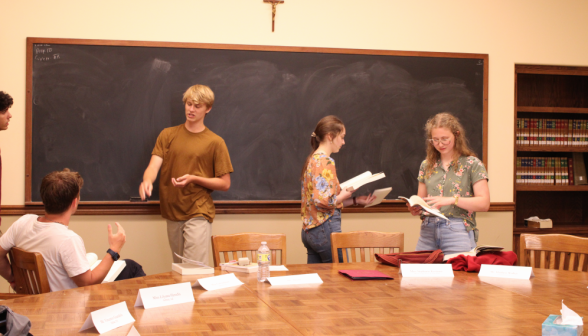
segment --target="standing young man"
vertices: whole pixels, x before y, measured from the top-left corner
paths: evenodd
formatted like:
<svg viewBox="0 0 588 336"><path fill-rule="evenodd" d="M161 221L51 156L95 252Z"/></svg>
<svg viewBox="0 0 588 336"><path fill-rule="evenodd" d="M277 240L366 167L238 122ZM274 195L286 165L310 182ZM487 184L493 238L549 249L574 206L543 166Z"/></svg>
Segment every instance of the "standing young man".
<svg viewBox="0 0 588 336"><path fill-rule="evenodd" d="M9 110L12 105L13 105L13 101L12 97L8 94L0 90L0 131L7 130L10 120L12 116ZM0 205L1 203L1 189L2 175L2 171L1 150L0 153ZM0 219L0 225L1 223L1 217ZM0 230L0 235L2 234Z"/></svg>
<svg viewBox="0 0 588 336"><path fill-rule="evenodd" d="M194 85L184 93L183 100L185 108L186 123L165 129L158 136L149 165L145 171L139 192L142 199L151 196L154 182L161 167L160 186L160 206L162 215L167 221L168 238L175 262L182 262L173 253L208 264L211 235L211 227L215 214L215 208L211 195L214 190L227 191L230 187L230 175L233 171L228 150L223 139L204 126L204 118L210 111L214 102L214 92L206 85Z"/></svg>

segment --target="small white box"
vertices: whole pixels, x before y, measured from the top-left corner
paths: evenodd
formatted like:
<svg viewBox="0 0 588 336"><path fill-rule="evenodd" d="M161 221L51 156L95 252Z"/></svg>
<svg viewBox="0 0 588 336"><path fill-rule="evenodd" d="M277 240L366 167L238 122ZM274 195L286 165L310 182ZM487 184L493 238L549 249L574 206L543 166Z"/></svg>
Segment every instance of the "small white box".
<svg viewBox="0 0 588 336"><path fill-rule="evenodd" d="M187 263L172 263L172 271L174 271L182 275L187 275L208 274L214 274L214 268L210 267L204 267Z"/></svg>

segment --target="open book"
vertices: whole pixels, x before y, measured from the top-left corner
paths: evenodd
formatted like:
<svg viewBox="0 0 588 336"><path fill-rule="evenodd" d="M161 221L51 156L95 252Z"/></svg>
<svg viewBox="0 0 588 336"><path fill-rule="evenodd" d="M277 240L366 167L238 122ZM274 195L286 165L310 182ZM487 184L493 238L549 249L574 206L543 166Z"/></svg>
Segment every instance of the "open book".
<svg viewBox="0 0 588 336"><path fill-rule="evenodd" d="M118 260L114 262L106 276L102 282L103 283L113 282L118 276L126 266L126 262L123 260ZM97 254L93 253L86 253L86 257L90 265L90 269L93 270L99 265L102 260L98 260Z"/></svg>
<svg viewBox="0 0 588 336"><path fill-rule="evenodd" d="M372 173L368 171L361 174L340 184L340 187L345 190L352 189L349 191L353 191L358 189L362 186L368 183L384 178L385 174L382 172L376 174L372 174Z"/></svg>
<svg viewBox="0 0 588 336"><path fill-rule="evenodd" d="M433 208L428 204L420 197L418 195L414 195L409 198L404 197L399 195L399 199L402 199L408 202L411 207L418 206L419 206L425 211L431 214L447 220L448 220L440 211L440 210Z"/></svg>
<svg viewBox="0 0 588 336"><path fill-rule="evenodd" d="M459 255L472 256L476 256L482 254L480 253L493 252L499 252L503 250L504 249L503 247L487 245L481 245L476 247L470 251L466 252L462 252L450 254L444 256L444 261L448 260L455 257Z"/></svg>

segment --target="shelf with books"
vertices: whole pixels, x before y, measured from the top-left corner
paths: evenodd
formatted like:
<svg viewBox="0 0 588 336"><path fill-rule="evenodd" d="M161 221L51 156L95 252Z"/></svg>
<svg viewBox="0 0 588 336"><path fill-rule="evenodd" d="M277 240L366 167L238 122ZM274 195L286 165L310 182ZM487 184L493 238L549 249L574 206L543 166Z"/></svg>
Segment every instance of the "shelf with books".
<svg viewBox="0 0 588 336"><path fill-rule="evenodd" d="M584 114L588 114L588 107L561 107L539 106L517 106L517 112L525 112L548 113L569 113Z"/></svg>
<svg viewBox="0 0 588 336"><path fill-rule="evenodd" d="M588 155L588 131L588 67L576 67L529 65L515 65L514 166L514 174L513 189L515 204L513 227L513 249L518 252L518 241L522 233L546 234L556 233L588 236L588 185L586 179L585 161ZM546 229L524 228L524 219L533 216L552 219L554 228Z"/></svg>
<svg viewBox="0 0 588 336"><path fill-rule="evenodd" d="M515 184L516 191L588 191L588 185L544 185L522 184Z"/></svg>
<svg viewBox="0 0 588 336"><path fill-rule="evenodd" d="M515 149L519 152L588 152L588 146L575 146L545 145L529 146L521 145L517 145Z"/></svg>

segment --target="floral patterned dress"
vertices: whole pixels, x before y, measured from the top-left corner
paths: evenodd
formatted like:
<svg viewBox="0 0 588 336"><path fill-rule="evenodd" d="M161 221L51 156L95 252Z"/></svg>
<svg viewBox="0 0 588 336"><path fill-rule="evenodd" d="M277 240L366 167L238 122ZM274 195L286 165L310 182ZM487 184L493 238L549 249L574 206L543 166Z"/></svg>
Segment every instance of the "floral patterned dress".
<svg viewBox="0 0 588 336"><path fill-rule="evenodd" d="M425 176L426 160L423 161L420 167L418 179L419 182L425 183L427 191L427 197L439 196L452 197L459 195L459 197L474 197L473 184L483 179L488 180L488 174L484 165L477 157L471 156L462 156L457 161L457 170L453 161L446 172L442 166L440 159L436 162L430 175ZM475 238L477 242L478 232L476 227L475 212L470 212L453 204L447 206L441 207L440 211L447 217L462 218L465 226L468 231L474 230Z"/></svg>
<svg viewBox="0 0 588 336"><path fill-rule="evenodd" d="M336 197L341 191L335 168L335 161L323 153L318 153L311 156L305 171L301 189L301 216L303 223L303 229L307 230L321 225L333 215L336 208L341 208L342 205L337 206L336 201Z"/></svg>

